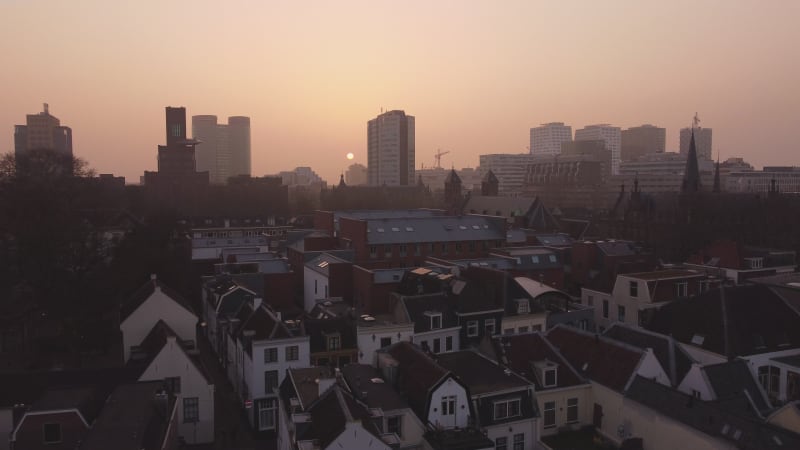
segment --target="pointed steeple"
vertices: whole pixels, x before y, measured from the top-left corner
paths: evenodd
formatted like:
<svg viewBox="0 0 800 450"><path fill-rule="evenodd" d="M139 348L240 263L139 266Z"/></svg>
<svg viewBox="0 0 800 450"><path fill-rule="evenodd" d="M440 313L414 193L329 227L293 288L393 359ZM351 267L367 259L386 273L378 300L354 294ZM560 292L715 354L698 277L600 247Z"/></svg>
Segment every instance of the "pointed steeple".
<svg viewBox="0 0 800 450"><path fill-rule="evenodd" d="M683 193L696 193L701 190L701 186L698 162L697 157L697 153L694 134L694 127L692 131L689 149L687 157L682 186L681 191Z"/></svg>
<svg viewBox="0 0 800 450"><path fill-rule="evenodd" d="M720 193L721 191L720 178L720 169L719 156L718 156L716 164L715 163L714 183L712 191L714 193Z"/></svg>
<svg viewBox="0 0 800 450"><path fill-rule="evenodd" d="M499 192L499 181L491 169L486 173L486 174L482 180L481 185L481 196L498 196Z"/></svg>
<svg viewBox="0 0 800 450"><path fill-rule="evenodd" d="M342 173L340 176L340 180L338 184L338 187L346 187L346 184L344 179L344 175Z"/></svg>

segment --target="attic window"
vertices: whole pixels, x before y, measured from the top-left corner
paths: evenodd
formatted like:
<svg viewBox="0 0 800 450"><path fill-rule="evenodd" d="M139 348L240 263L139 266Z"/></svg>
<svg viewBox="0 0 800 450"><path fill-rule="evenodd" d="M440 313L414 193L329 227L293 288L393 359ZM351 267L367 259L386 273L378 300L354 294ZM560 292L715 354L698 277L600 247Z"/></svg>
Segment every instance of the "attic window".
<svg viewBox="0 0 800 450"><path fill-rule="evenodd" d="M384 228L377 228L377 231L382 233L383 232L385 231Z"/></svg>
<svg viewBox="0 0 800 450"><path fill-rule="evenodd" d="M549 261L553 263L557 262L557 259L555 255L551 254L550 256L549 254Z"/></svg>
<svg viewBox="0 0 800 450"><path fill-rule="evenodd" d="M532 263L537 264L541 261L539 261L539 256L537 255L535 255L531 257L531 259Z"/></svg>
<svg viewBox="0 0 800 450"><path fill-rule="evenodd" d="M405 227L405 229L407 232L413 232L414 230L414 228L410 226Z"/></svg>
<svg viewBox="0 0 800 450"><path fill-rule="evenodd" d="M552 387L556 386L557 382L556 383L557 377L557 373L555 368L545 369L543 372L543 387Z"/></svg>
<svg viewBox="0 0 800 450"><path fill-rule="evenodd" d="M702 346L704 342L705 338L705 336L697 334L696 334L692 336L691 342L693 345Z"/></svg>
<svg viewBox="0 0 800 450"><path fill-rule="evenodd" d="M478 225L474 225L471 227L475 230L480 230L480 226Z"/></svg>
<svg viewBox="0 0 800 450"><path fill-rule="evenodd" d="M327 261L322 261L317 264L318 267L323 268L327 267L329 264L329 262Z"/></svg>
<svg viewBox="0 0 800 450"><path fill-rule="evenodd" d="M529 303L528 299L518 299L516 300L517 306L517 313L520 314L527 314L530 312Z"/></svg>
<svg viewBox="0 0 800 450"><path fill-rule="evenodd" d="M438 329L442 329L442 315L440 312L436 312L426 311L425 314L430 320L430 330Z"/></svg>
<svg viewBox="0 0 800 450"><path fill-rule="evenodd" d="M557 386L557 364L546 359L541 361L537 361L533 363L534 369L540 382L544 388Z"/></svg>
<svg viewBox="0 0 800 450"><path fill-rule="evenodd" d="M393 227L390 229L394 232L399 232L400 230L400 228L398 227Z"/></svg>
<svg viewBox="0 0 800 450"><path fill-rule="evenodd" d="M338 333L333 333L326 336L326 344L328 351L335 351L341 349L341 335Z"/></svg>
<svg viewBox="0 0 800 450"><path fill-rule="evenodd" d="M459 225L459 229L463 230L467 230L467 227L464 225Z"/></svg>

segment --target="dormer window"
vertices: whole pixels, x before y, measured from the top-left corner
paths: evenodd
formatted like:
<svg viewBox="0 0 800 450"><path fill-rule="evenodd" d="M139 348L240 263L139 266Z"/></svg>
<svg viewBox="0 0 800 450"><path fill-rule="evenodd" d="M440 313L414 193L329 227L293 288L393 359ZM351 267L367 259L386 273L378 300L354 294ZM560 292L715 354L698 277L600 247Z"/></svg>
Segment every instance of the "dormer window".
<svg viewBox="0 0 800 450"><path fill-rule="evenodd" d="M516 300L517 312L519 314L528 314L530 311L530 305L528 299L518 299Z"/></svg>
<svg viewBox="0 0 800 450"><path fill-rule="evenodd" d="M679 298L683 298L688 297L688 282L679 282L677 283L676 284L676 296Z"/></svg>
<svg viewBox="0 0 800 450"><path fill-rule="evenodd" d="M339 333L335 333L326 335L326 346L329 351L335 351L341 349L341 337Z"/></svg>
<svg viewBox="0 0 800 450"><path fill-rule="evenodd" d="M537 361L533 363L534 369L537 377L542 386L546 388L557 386L557 371L558 365L546 359L542 361Z"/></svg>
<svg viewBox="0 0 800 450"><path fill-rule="evenodd" d="M424 313L430 319L430 329L433 330L442 328L442 314L439 312L434 312L428 311Z"/></svg>
<svg viewBox="0 0 800 450"><path fill-rule="evenodd" d="M638 282L636 281L630 281L629 284L629 293L630 297L638 297Z"/></svg>
<svg viewBox="0 0 800 450"><path fill-rule="evenodd" d="M744 258L747 263L747 267L750 269L761 269L763 266L763 257L754 257L750 258Z"/></svg>
<svg viewBox="0 0 800 450"><path fill-rule="evenodd" d="M506 400L494 402L494 419L498 420L516 417L520 415L520 406L521 402L520 399L510 399Z"/></svg>

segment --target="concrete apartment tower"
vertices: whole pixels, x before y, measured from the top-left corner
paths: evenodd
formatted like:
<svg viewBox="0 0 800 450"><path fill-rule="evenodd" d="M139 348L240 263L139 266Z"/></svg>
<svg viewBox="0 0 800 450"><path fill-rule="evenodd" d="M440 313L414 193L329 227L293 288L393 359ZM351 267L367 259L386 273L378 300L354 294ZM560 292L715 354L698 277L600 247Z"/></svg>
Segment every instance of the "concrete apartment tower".
<svg viewBox="0 0 800 450"><path fill-rule="evenodd" d="M59 119L49 114L49 104L43 103L43 111L37 114L28 114L26 117L26 125L15 125L14 135L15 149L15 155L22 155L26 150L42 149L53 150L60 153L72 156L73 152L72 145L72 132L71 128L65 126L61 126Z"/></svg>
<svg viewBox="0 0 800 450"><path fill-rule="evenodd" d="M607 149L611 151L611 171L612 175L617 175L619 171L621 148L621 129L618 127L614 127L608 124L599 124L595 125L590 125L575 131L575 141L596 140L601 140L605 142Z"/></svg>
<svg viewBox="0 0 800 450"><path fill-rule="evenodd" d="M636 127L632 127L621 132L621 152L620 157L622 161L633 161L642 156L647 155L665 152L666 138L666 129L648 124Z"/></svg>
<svg viewBox="0 0 800 450"><path fill-rule="evenodd" d="M414 117L407 115L401 110L393 110L382 114L368 122L368 184L374 186L400 186L415 185L415 126Z"/></svg>
<svg viewBox="0 0 800 450"><path fill-rule="evenodd" d="M680 153L688 156L691 147L692 133L694 138L696 151L698 160L712 160L712 128L697 128L682 128L680 131Z"/></svg>
<svg viewBox="0 0 800 450"><path fill-rule="evenodd" d="M220 124L215 115L194 115L192 119L192 132L194 139L199 141L196 147L197 171L208 171L210 176L210 182L216 184L225 184L231 176L251 175L251 159L250 118L242 116L228 117L228 124Z"/></svg>
<svg viewBox="0 0 800 450"><path fill-rule="evenodd" d="M530 145L529 150L532 155L556 155L561 153L561 143L572 141L572 131L571 126L566 125L562 122L552 122L530 129Z"/></svg>

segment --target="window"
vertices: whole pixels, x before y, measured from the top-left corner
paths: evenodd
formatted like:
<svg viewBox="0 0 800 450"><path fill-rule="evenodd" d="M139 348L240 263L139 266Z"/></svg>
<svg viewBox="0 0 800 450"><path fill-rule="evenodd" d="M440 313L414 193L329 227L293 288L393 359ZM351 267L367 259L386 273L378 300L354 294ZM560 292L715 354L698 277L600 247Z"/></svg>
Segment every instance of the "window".
<svg viewBox="0 0 800 450"><path fill-rule="evenodd" d="M608 318L609 316L609 304L608 300L603 300L603 316L604 318Z"/></svg>
<svg viewBox="0 0 800 450"><path fill-rule="evenodd" d="M387 245L384 246L384 256L386 257L390 257L392 254L392 245L387 244Z"/></svg>
<svg viewBox="0 0 800 450"><path fill-rule="evenodd" d="M513 335L514 333L514 329L512 328L506 328L508 329L504 329L503 332L504 335Z"/></svg>
<svg viewBox="0 0 800 450"><path fill-rule="evenodd" d="M442 328L442 315L440 314L432 314L428 317L430 317L431 329L438 329Z"/></svg>
<svg viewBox="0 0 800 450"><path fill-rule="evenodd" d="M587 305L590 306L594 306L594 298L592 295L588 295L590 296L587 296Z"/></svg>
<svg viewBox="0 0 800 450"><path fill-rule="evenodd" d="M459 242L458 241L455 245L455 252L457 255L461 253L462 251L462 244Z"/></svg>
<svg viewBox="0 0 800 450"><path fill-rule="evenodd" d="M512 400L498 401L494 403L494 419L497 420L515 417L520 415L520 399L510 399Z"/></svg>
<svg viewBox="0 0 800 450"><path fill-rule="evenodd" d="M629 284L629 295L632 297L638 297L638 282L636 281L630 281Z"/></svg>
<svg viewBox="0 0 800 450"><path fill-rule="evenodd" d="M403 257L407 256L407 245L403 244L402 243L399 247L399 253L401 257Z"/></svg>
<svg viewBox="0 0 800 450"><path fill-rule="evenodd" d="M527 326L523 326L518 328L518 333L520 333L520 334L529 332L529 327Z"/></svg>
<svg viewBox="0 0 800 450"><path fill-rule="evenodd" d="M556 369L552 368L554 369L550 369L544 370L544 386L547 387L551 387L556 385L557 384Z"/></svg>
<svg viewBox="0 0 800 450"><path fill-rule="evenodd" d="M620 322L624 322L625 320L625 307L620 305L618 307L618 319Z"/></svg>
<svg viewBox="0 0 800 450"><path fill-rule="evenodd" d="M529 313L529 303L528 299L518 299L516 300L517 304L517 313L520 314L525 314Z"/></svg>
<svg viewBox="0 0 800 450"><path fill-rule="evenodd" d="M567 423L573 423L578 422L578 398L567 398Z"/></svg>
<svg viewBox="0 0 800 450"><path fill-rule="evenodd" d="M315 279L314 282L314 293L317 294L318 292L318 280Z"/></svg>
<svg viewBox="0 0 800 450"><path fill-rule="evenodd" d="M551 428L556 426L555 402L544 402L544 428Z"/></svg>
<svg viewBox="0 0 800 450"><path fill-rule="evenodd" d="M428 351L429 349L428 341L426 340L424 340L420 342L420 346L423 350Z"/></svg>
<svg viewBox="0 0 800 450"><path fill-rule="evenodd" d="M676 283L676 296L679 297L687 297L688 295L688 282L678 282L680 283Z"/></svg>
<svg viewBox="0 0 800 450"><path fill-rule="evenodd" d="M524 433L518 433L513 435L513 450L524 450Z"/></svg>
<svg viewBox="0 0 800 450"><path fill-rule="evenodd" d="M181 390L181 377L167 377L164 381L165 389L169 392L173 394L180 394Z"/></svg>
<svg viewBox="0 0 800 450"><path fill-rule="evenodd" d="M275 429L276 425L276 420L277 400L273 398L260 400L258 402L258 424L259 430L266 430Z"/></svg>
<svg viewBox="0 0 800 450"><path fill-rule="evenodd" d="M495 450L507 450L507 438L505 437L499 437L495 439Z"/></svg>
<svg viewBox="0 0 800 450"><path fill-rule="evenodd" d="M384 348L389 346L392 344L392 340L391 337L384 337L380 339L380 348Z"/></svg>
<svg viewBox="0 0 800 450"><path fill-rule="evenodd" d="M270 348L265 348L264 351L264 362L267 363L273 363L278 361L278 351L277 347L272 347Z"/></svg>
<svg viewBox="0 0 800 450"><path fill-rule="evenodd" d="M338 351L341 347L341 340L340 336L337 332L336 334L328 335L327 338L327 347L328 351Z"/></svg>
<svg viewBox="0 0 800 450"><path fill-rule="evenodd" d="M402 438L402 416L393 416L387 418L387 425L386 429L388 433L393 433L397 434L397 436Z"/></svg>
<svg viewBox="0 0 800 450"><path fill-rule="evenodd" d="M43 440L45 444L52 444L61 442L61 425L57 423L45 423L43 426Z"/></svg>
<svg viewBox="0 0 800 450"><path fill-rule="evenodd" d="M278 370L272 370L270 371L265 371L264 375L265 385L265 393L268 394L278 387Z"/></svg>
<svg viewBox="0 0 800 450"><path fill-rule="evenodd" d="M692 388L692 393L693 397L698 399L702 399L702 397L700 391L693 389Z"/></svg>
<svg viewBox="0 0 800 450"><path fill-rule="evenodd" d="M453 349L453 340L452 336L447 336L445 339L445 351L452 351Z"/></svg>
<svg viewBox="0 0 800 450"><path fill-rule="evenodd" d="M433 340L433 352L435 353L439 353L441 350L441 343L439 338L437 338Z"/></svg>
<svg viewBox="0 0 800 450"><path fill-rule="evenodd" d="M478 336L478 321L468 321L466 325L467 329L467 336L471 337Z"/></svg>
<svg viewBox="0 0 800 450"><path fill-rule="evenodd" d="M552 254L548 256L550 262L552 263L556 263L557 261L557 257L554 255Z"/></svg>
<svg viewBox="0 0 800 450"><path fill-rule="evenodd" d="M183 423L195 423L199 421L199 402L198 397L189 397L183 399Z"/></svg>
<svg viewBox="0 0 800 450"><path fill-rule="evenodd" d="M413 244L414 246L414 252L415 256L420 256L421 254L421 244Z"/></svg>
<svg viewBox="0 0 800 450"><path fill-rule="evenodd" d="M371 259L377 258L377 246L373 245L372 244L369 248L370 256Z"/></svg>
<svg viewBox="0 0 800 450"><path fill-rule="evenodd" d="M295 361L299 359L299 347L295 345L293 346L287 346L285 349L285 357L286 361Z"/></svg>
<svg viewBox="0 0 800 450"><path fill-rule="evenodd" d="M446 255L447 253L447 243L441 243L441 253L442 255Z"/></svg>
<svg viewBox="0 0 800 450"><path fill-rule="evenodd" d="M456 396L443 396L441 400L441 415L451 415L455 414L455 408Z"/></svg>
<svg viewBox="0 0 800 450"><path fill-rule="evenodd" d="M486 319L484 322L485 329L486 335L490 336L495 334L495 319Z"/></svg>
<svg viewBox="0 0 800 450"><path fill-rule="evenodd" d="M474 253L476 249L476 246L474 241L470 241L468 244L468 246L469 252Z"/></svg>

